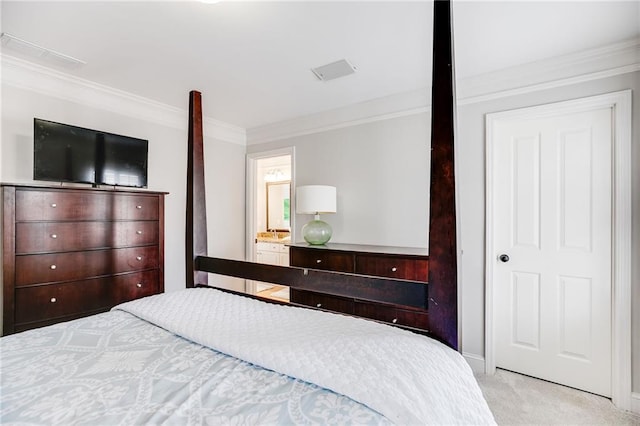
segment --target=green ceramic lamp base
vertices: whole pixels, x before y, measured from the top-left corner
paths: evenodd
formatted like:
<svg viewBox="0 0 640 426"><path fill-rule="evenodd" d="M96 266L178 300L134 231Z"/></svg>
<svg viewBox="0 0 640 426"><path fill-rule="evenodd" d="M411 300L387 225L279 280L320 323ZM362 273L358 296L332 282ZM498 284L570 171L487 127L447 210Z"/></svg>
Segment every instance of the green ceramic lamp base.
<svg viewBox="0 0 640 426"><path fill-rule="evenodd" d="M323 221L315 219L309 222L303 226L302 231L303 237L306 242L312 245L322 245L329 241L332 235L332 231L331 226L327 223Z"/></svg>

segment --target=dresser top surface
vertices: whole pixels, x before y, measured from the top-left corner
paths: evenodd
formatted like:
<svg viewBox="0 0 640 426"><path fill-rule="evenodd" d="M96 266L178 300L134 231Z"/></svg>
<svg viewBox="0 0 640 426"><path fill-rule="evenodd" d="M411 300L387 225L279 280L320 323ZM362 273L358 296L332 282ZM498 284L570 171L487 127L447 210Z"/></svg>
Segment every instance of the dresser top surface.
<svg viewBox="0 0 640 426"><path fill-rule="evenodd" d="M322 245L311 245L305 242L306 243L298 243L286 244L290 247L313 249L320 250L328 250L363 253L378 254L408 255L413 256L428 256L428 249L424 248L387 246L371 245L336 243L329 243Z"/></svg>
<svg viewBox="0 0 640 426"><path fill-rule="evenodd" d="M0 187L11 187L23 189L38 190L68 190L91 191L105 193L123 193L146 194L168 194L168 192L160 191L155 191L144 188L128 187L119 187L107 186L96 188L88 186L55 185L43 183L13 183L1 182Z"/></svg>

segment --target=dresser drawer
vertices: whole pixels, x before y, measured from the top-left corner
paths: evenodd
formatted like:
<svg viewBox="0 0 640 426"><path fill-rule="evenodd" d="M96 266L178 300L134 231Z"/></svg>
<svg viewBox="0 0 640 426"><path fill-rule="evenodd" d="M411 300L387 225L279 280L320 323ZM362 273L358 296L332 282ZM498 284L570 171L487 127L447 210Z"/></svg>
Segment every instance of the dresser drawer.
<svg viewBox="0 0 640 426"><path fill-rule="evenodd" d="M118 194L114 196L114 219L133 220L155 220L159 219L159 202L158 197L152 195L134 194L127 195L123 194Z"/></svg>
<svg viewBox="0 0 640 426"><path fill-rule="evenodd" d="M394 324L428 330L428 315L427 311L421 311L397 308L392 306L370 302L356 300L354 303L354 314L360 316Z"/></svg>
<svg viewBox="0 0 640 426"><path fill-rule="evenodd" d="M16 221L40 221L44 220L55 221L94 220L157 220L159 216L159 204L157 196L140 194L113 194L106 192L99 193L80 191L51 190L47 191L16 190Z"/></svg>
<svg viewBox="0 0 640 426"><path fill-rule="evenodd" d="M129 301L159 293L161 291L159 287L159 270L152 270L150 271L144 271L118 276L111 287L112 304L115 305Z"/></svg>
<svg viewBox="0 0 640 426"><path fill-rule="evenodd" d="M345 313L353 314L354 307L354 303L353 299L319 293L291 288L290 291L290 302L323 309Z"/></svg>
<svg viewBox="0 0 640 426"><path fill-rule="evenodd" d="M310 249L295 247L290 247L290 265L305 268L344 272L354 272L353 255L349 253L330 251L326 251L323 249Z"/></svg>
<svg viewBox="0 0 640 426"><path fill-rule="evenodd" d="M355 262L355 272L359 274L410 280L425 282L428 280L428 259L412 258L389 255L361 254L357 254Z"/></svg>
<svg viewBox="0 0 640 426"><path fill-rule="evenodd" d="M123 221L121 222L21 222L16 224L16 254L22 254L55 252L144 245L157 244L159 239L158 221Z"/></svg>
<svg viewBox="0 0 640 426"><path fill-rule="evenodd" d="M16 256L15 285L20 286L41 283L78 280L87 277L96 277L116 273L159 268L159 253L157 245L140 247L53 254L25 255Z"/></svg>
<svg viewBox="0 0 640 426"><path fill-rule="evenodd" d="M37 322L57 318L84 313L91 313L101 310L106 310L117 304L140 297L158 293L158 271L156 270L79 281L66 283L17 288L15 294L16 314L16 325L23 323Z"/></svg>

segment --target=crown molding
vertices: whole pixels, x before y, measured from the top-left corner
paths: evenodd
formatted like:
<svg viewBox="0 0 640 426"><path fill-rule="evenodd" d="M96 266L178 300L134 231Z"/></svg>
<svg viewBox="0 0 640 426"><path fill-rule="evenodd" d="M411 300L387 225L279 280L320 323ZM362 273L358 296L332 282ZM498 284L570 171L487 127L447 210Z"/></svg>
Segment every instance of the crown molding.
<svg viewBox="0 0 640 426"><path fill-rule="evenodd" d="M456 87L458 105L467 105L545 90L611 77L618 75L640 71L640 37L607 46L521 65L481 75L458 79ZM430 88L424 88L419 90L378 99L337 109L264 126L247 129L247 144L252 145L290 138L409 115L424 113L430 110Z"/></svg>
<svg viewBox="0 0 640 426"><path fill-rule="evenodd" d="M1 52L1 72L3 84L68 101L116 113L181 130L186 130L188 122L188 111L103 85L27 61ZM242 145L246 145L246 131L242 128L206 116L203 120L203 132L209 137L228 142Z"/></svg>
<svg viewBox="0 0 640 426"><path fill-rule="evenodd" d="M247 129L247 144L252 145L327 131L368 123L427 112L429 110L428 101L430 97L430 90L425 89L416 91L407 92L393 95L339 108L259 127Z"/></svg>
<svg viewBox="0 0 640 426"><path fill-rule="evenodd" d="M616 44L522 65L481 75L458 79L456 91L458 105L466 105L586 82L628 73L640 71L640 38L633 38ZM186 129L187 111L45 67L1 52L2 82L15 87L145 120L181 130ZM209 137L242 145L253 145L379 121L429 112L430 108L430 87L398 94L268 125L245 129L208 117L203 120L204 133Z"/></svg>
<svg viewBox="0 0 640 426"><path fill-rule="evenodd" d="M458 92L458 104L462 105L475 103L564 86L615 76L640 70L640 38L635 38L603 47L588 50L520 65L481 75L460 79L457 86Z"/></svg>

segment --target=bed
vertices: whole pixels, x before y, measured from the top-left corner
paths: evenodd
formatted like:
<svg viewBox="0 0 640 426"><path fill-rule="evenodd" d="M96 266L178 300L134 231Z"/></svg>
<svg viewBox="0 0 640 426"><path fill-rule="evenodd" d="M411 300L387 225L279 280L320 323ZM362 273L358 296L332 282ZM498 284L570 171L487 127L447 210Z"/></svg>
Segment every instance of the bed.
<svg viewBox="0 0 640 426"><path fill-rule="evenodd" d="M186 289L124 303L105 313L11 335L0 339L0 424L330 424L496 424L468 365L457 351L457 324L455 244L455 205L453 198L453 98L449 2L434 2L434 97L432 159L431 211L429 297L430 330L425 335L362 318L259 300L250 296L216 289L211 273L303 288L323 288L328 292L384 297L385 287L395 285L389 280L207 257L205 216L202 117L200 93L190 92L187 192Z"/></svg>
<svg viewBox="0 0 640 426"><path fill-rule="evenodd" d="M121 305L110 312L4 337L0 351L2 366L1 423L44 424L266 424L352 423L365 424L487 424L492 422L491 414L468 366L460 355L445 345L427 337L371 321L335 314L267 303L213 289L198 288L144 298ZM262 327L247 327L247 323L260 323Z"/></svg>

